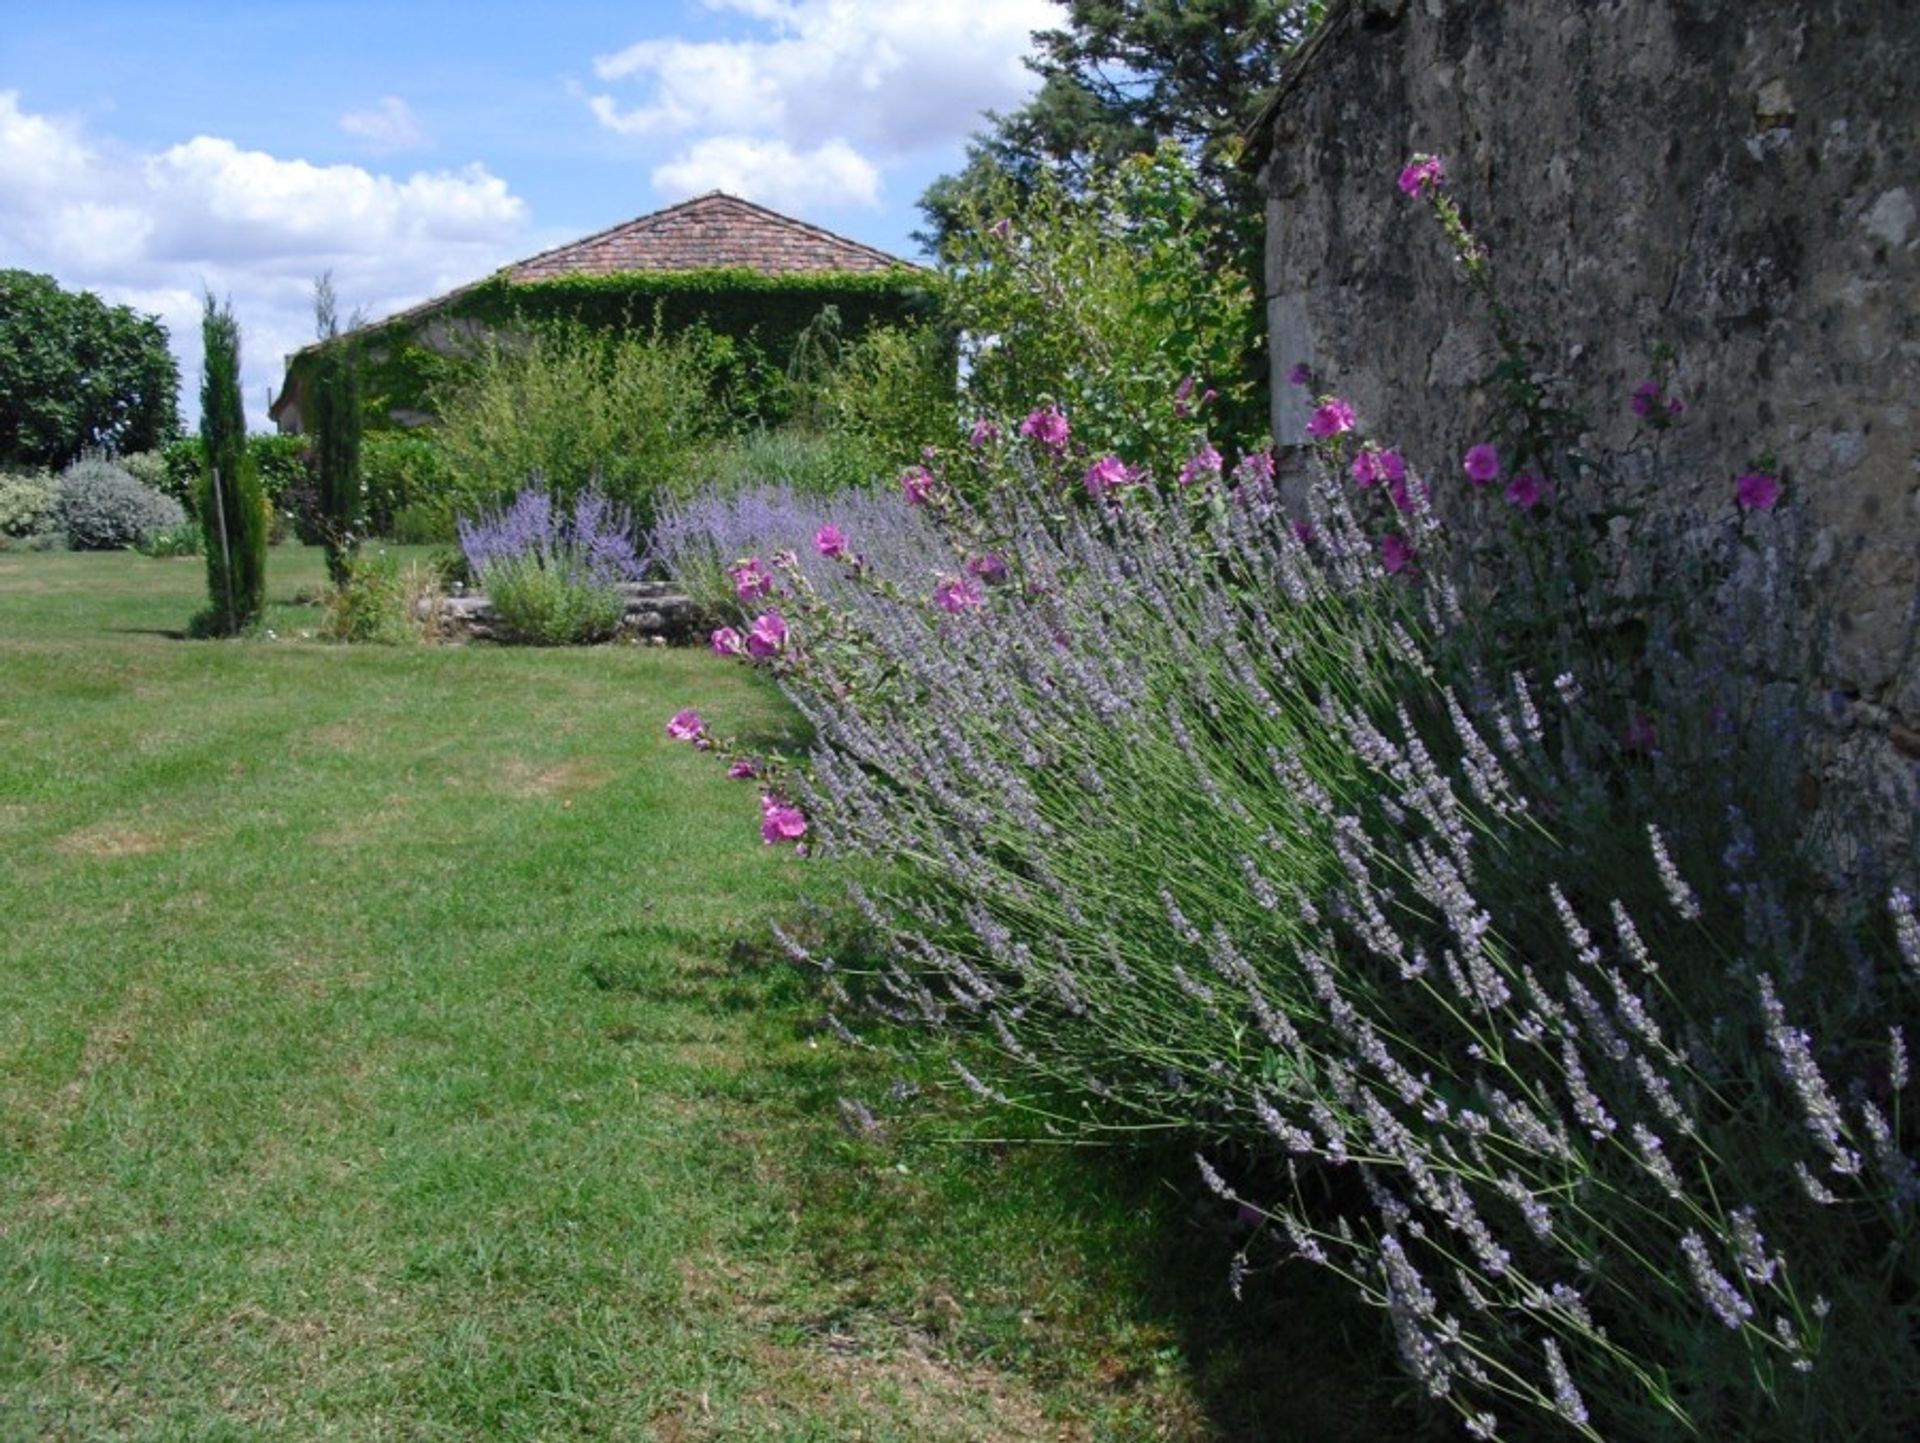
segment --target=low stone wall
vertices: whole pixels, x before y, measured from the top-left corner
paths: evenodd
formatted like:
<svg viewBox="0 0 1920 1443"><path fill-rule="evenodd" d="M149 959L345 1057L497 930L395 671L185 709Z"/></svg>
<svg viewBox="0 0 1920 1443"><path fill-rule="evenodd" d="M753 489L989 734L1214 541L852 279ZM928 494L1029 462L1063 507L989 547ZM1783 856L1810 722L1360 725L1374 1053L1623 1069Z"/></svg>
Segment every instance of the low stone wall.
<svg viewBox="0 0 1920 1443"><path fill-rule="evenodd" d="M1275 378L1302 361L1357 404L1367 425L1448 484L1488 410L1480 384L1497 352L1428 209L1399 194L1394 180L1413 151L1444 155L1451 188L1490 254L1501 296L1543 348L1538 364L1594 422L1593 447L1623 460L1622 479L1682 525L1728 519L1735 476L1769 452L1787 481L1787 501L1813 530L1808 576L1830 638L1819 678L1847 725L1895 751L1920 755L1920 670L1906 665L1920 575L1920 83L1920 4L1898 0L1334 0L1326 26L1292 63L1258 131L1268 200L1267 303ZM1661 437L1657 468L1637 450L1629 397L1657 344L1673 350L1673 390L1689 407L1683 423ZM1272 422L1283 443L1301 437L1308 397L1276 381Z"/></svg>
<svg viewBox="0 0 1920 1443"><path fill-rule="evenodd" d="M675 591L669 582L638 582L625 585L626 611L620 634L625 638L657 644L681 644L697 640L703 628L703 617L696 603ZM469 593L421 602L423 620L429 607L436 608L440 628L453 639L500 639L500 630L489 599L482 593Z"/></svg>

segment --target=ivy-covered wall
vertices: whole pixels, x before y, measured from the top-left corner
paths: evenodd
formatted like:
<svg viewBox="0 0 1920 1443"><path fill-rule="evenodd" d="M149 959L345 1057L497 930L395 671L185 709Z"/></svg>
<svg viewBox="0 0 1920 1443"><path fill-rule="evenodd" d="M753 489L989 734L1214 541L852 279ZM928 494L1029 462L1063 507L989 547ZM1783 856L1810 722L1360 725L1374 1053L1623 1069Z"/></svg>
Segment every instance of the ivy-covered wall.
<svg viewBox="0 0 1920 1443"><path fill-rule="evenodd" d="M909 325L931 321L937 312L936 281L928 273L903 267L878 273L822 272L770 275L743 268L632 272L516 284L498 275L447 298L445 303L351 333L364 358L362 388L370 428L416 425L431 417L433 392L457 379L463 352L487 335L509 334L555 323L574 323L597 329L676 332L699 326L731 345L735 373L784 369L798 335L830 304L839 311L842 334L850 340L874 325ZM282 414L282 425L301 426L315 346L294 356L287 378L294 404ZM732 391L738 405L765 405L764 389L741 384Z"/></svg>

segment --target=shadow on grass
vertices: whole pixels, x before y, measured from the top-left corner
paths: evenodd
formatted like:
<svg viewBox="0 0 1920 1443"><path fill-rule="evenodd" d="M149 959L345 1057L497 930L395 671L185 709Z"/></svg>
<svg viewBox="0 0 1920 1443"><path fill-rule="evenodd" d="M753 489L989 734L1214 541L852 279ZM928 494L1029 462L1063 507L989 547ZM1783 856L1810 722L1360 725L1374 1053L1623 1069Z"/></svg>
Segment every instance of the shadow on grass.
<svg viewBox="0 0 1920 1443"><path fill-rule="evenodd" d="M811 1058L776 1063L758 1080L739 1080L756 1105L777 1097L819 1123L806 1127L793 1181L810 1202L798 1215L804 1252L848 1317L862 1314L931 1335L956 1359L1011 1370L1080 1412L1100 1436L1270 1443L1418 1443L1456 1436L1457 1422L1418 1397L1393 1352L1383 1315L1363 1305L1338 1278L1287 1254L1199 1184L1191 1143L1073 1147L1042 1137L1020 1142L994 1138L1011 1120L931 1098L937 1072L921 1058L852 1050L822 1035ZM737 943L730 970L758 976L789 1017L822 1009L807 975L772 948ZM860 1138L836 1125L840 1096L851 1087L881 1115L878 1132ZM1250 1259L1238 1300L1229 1274L1242 1248Z"/></svg>

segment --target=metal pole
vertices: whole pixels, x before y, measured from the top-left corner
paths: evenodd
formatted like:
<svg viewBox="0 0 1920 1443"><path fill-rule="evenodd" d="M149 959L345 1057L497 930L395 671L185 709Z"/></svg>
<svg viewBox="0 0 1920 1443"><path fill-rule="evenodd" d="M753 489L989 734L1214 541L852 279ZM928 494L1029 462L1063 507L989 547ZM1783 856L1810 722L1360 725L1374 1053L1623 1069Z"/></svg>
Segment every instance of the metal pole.
<svg viewBox="0 0 1920 1443"><path fill-rule="evenodd" d="M230 635L237 634L237 617L234 600L232 566L227 524L219 470L216 465L211 472L223 561L223 570Z"/></svg>

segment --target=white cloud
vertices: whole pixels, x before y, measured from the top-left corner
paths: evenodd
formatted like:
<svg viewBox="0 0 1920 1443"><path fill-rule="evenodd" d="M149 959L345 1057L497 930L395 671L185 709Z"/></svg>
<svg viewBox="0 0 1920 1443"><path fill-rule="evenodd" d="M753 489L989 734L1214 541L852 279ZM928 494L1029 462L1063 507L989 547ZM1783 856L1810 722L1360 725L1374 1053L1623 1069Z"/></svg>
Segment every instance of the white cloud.
<svg viewBox="0 0 1920 1443"><path fill-rule="evenodd" d="M683 136L691 148L662 169L677 174L725 138L735 151L810 156L843 149L875 170L956 143L980 126L982 110L1014 108L1030 95L1038 82L1022 63L1032 31L1058 22L1050 0L981 0L965 5L901 5L888 0L705 0L709 8L733 10L767 26L770 37L732 41L644 40L594 60L595 75L609 88L587 98L592 112L604 127L627 136Z"/></svg>
<svg viewBox="0 0 1920 1443"><path fill-rule="evenodd" d="M389 95L381 98L377 105L369 109L347 112L339 118L341 129L366 141L373 153L383 155L421 148L429 143L429 137L406 101L400 97Z"/></svg>
<svg viewBox="0 0 1920 1443"><path fill-rule="evenodd" d="M852 204L872 206L878 203L880 179L876 167L843 141L836 138L807 153L797 153L784 141L720 135L699 141L685 154L653 170L653 185L666 194L687 195L717 189L779 208L801 211Z"/></svg>
<svg viewBox="0 0 1920 1443"><path fill-rule="evenodd" d="M0 90L0 252L7 264L47 272L69 288L90 288L110 300L162 316L181 362L183 402L189 416L197 411L200 311L204 289L231 300L243 330L245 402L253 425L266 425L264 396L280 384L283 357L312 339L311 283L329 270L344 307L377 317L480 277L529 248L526 204L482 165L396 177L352 165L319 165L242 148L229 139L199 135L150 154L85 134L79 122L23 111L18 92Z"/></svg>

